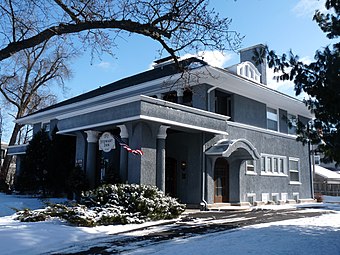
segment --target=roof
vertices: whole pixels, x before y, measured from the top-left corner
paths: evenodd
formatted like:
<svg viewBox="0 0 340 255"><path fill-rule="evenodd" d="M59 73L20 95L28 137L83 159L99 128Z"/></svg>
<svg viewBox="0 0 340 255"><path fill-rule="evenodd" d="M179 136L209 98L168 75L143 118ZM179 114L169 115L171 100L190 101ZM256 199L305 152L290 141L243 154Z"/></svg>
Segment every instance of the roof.
<svg viewBox="0 0 340 255"><path fill-rule="evenodd" d="M50 106L30 114L31 115L49 110L63 106L79 102L88 99L102 95L107 93L115 91L132 86L146 82L158 79L164 77L176 74L181 72L179 68L173 62L168 64L161 67L150 70L131 76L122 79L112 83L103 86L96 89L80 95L61 102ZM199 62L204 65L207 63L194 57L192 57L181 61L181 63L185 67L189 66L190 64L195 62Z"/></svg>
<svg viewBox="0 0 340 255"><path fill-rule="evenodd" d="M339 174L335 172L325 168L318 165L315 165L315 173L320 176L327 179L332 179L332 180L336 179L340 181L340 174Z"/></svg>
<svg viewBox="0 0 340 255"><path fill-rule="evenodd" d="M126 94L126 91L143 84L148 87L156 85L151 83L157 82L157 86L164 80L173 78L177 80L176 76L180 75L181 71L174 62L166 61L166 64L157 64L154 69L143 72L117 81L104 86L45 108L16 120L17 123L26 124L32 124L49 120L56 118L62 114L68 114L71 112L78 111L80 107L83 109L97 105L107 104L109 97L111 102L136 95ZM241 95L245 97L249 97L260 102L269 102L268 107L279 108L285 105L288 112L294 113L299 115L308 117L310 113L303 103L299 100L277 91L259 83L249 80L241 76L235 74L225 69L210 66L202 60L194 57L179 61L184 67L200 74L200 82ZM268 99L275 97L275 100L268 101ZM140 93L145 94L145 87L143 87L144 91ZM123 97L119 92L125 93ZM223 79L215 79L220 76ZM290 101L288 104L287 99Z"/></svg>

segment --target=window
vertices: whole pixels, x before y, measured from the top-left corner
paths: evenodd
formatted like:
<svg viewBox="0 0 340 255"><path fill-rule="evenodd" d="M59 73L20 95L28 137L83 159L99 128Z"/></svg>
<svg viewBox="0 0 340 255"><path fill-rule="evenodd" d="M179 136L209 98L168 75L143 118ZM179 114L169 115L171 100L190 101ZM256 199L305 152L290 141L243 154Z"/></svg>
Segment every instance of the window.
<svg viewBox="0 0 340 255"><path fill-rule="evenodd" d="M266 205L268 203L269 199L269 193L263 193L261 194L262 198L262 203L263 201Z"/></svg>
<svg viewBox="0 0 340 255"><path fill-rule="evenodd" d="M281 193L281 200L285 202L288 200L288 193Z"/></svg>
<svg viewBox="0 0 340 255"><path fill-rule="evenodd" d="M256 174L255 169L255 161L253 160L247 160L246 163L246 173L249 174Z"/></svg>
<svg viewBox="0 0 340 255"><path fill-rule="evenodd" d="M267 129L275 131L278 131L278 117L277 110L272 108L267 107Z"/></svg>
<svg viewBox="0 0 340 255"><path fill-rule="evenodd" d="M279 172L279 168L278 164L279 160L278 158L273 158L273 171L274 173L278 173Z"/></svg>
<svg viewBox="0 0 340 255"><path fill-rule="evenodd" d="M319 155L314 155L314 161L315 165L320 165L320 160L321 160Z"/></svg>
<svg viewBox="0 0 340 255"><path fill-rule="evenodd" d="M272 159L274 158L271 157L266 157L267 160L266 169L267 172L272 172L272 167L273 167L272 163Z"/></svg>
<svg viewBox="0 0 340 255"><path fill-rule="evenodd" d="M183 91L183 104L188 106L192 106L192 98L193 94L191 89L187 88Z"/></svg>
<svg viewBox="0 0 340 255"><path fill-rule="evenodd" d="M43 128L45 132L50 132L50 123L45 123L44 125L43 123Z"/></svg>
<svg viewBox="0 0 340 255"><path fill-rule="evenodd" d="M232 117L232 95L228 94L218 90L216 90L215 95L215 112L219 114L225 115L231 117Z"/></svg>
<svg viewBox="0 0 340 255"><path fill-rule="evenodd" d="M280 202L279 201L279 194L277 193L272 193L272 201L276 203Z"/></svg>
<svg viewBox="0 0 340 255"><path fill-rule="evenodd" d="M294 115L290 114L289 113L287 117L288 119L287 118L288 126L288 134L295 135L296 135L297 127L297 117Z"/></svg>
<svg viewBox="0 0 340 255"><path fill-rule="evenodd" d="M255 203L256 199L256 194L254 193L247 193L247 201L251 204L253 205Z"/></svg>
<svg viewBox="0 0 340 255"><path fill-rule="evenodd" d="M290 181L293 182L298 182L300 181L299 176L299 167L300 169L299 163L299 159L297 158L289 158L289 173Z"/></svg>
<svg viewBox="0 0 340 255"><path fill-rule="evenodd" d="M171 102L177 103L178 98L177 97L177 92L175 91L171 91L169 92L164 94L163 99L163 100Z"/></svg>
<svg viewBox="0 0 340 255"><path fill-rule="evenodd" d="M286 165L286 157L284 156L274 155L266 154L262 154L261 159L261 175L272 175L287 176Z"/></svg>

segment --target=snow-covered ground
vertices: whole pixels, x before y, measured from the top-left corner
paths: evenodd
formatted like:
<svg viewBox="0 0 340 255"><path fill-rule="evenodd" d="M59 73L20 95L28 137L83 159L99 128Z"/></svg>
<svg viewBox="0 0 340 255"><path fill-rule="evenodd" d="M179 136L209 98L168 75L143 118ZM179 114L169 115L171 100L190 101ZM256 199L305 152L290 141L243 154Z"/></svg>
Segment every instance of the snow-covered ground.
<svg viewBox="0 0 340 255"><path fill-rule="evenodd" d="M319 209L306 209L310 210L322 210L331 208L336 213L325 214L321 216L254 225L234 230L196 236L184 239L178 238L143 247L124 254L156 254L160 255L177 254L279 254L340 254L340 197L325 197L325 204L318 204ZM37 199L19 196L9 196L0 193L0 254L47 254L51 251L59 250L75 244L73 251L77 249L85 240L101 240L111 234L123 232L133 229L138 229L143 226L156 225L160 222L146 223L141 225L105 226L91 228L73 227L57 220L33 223L22 223L14 220L13 208L21 209L28 208L34 209L42 207L43 202ZM152 230L157 231L161 226L155 226ZM144 231L139 231L137 235L143 235Z"/></svg>

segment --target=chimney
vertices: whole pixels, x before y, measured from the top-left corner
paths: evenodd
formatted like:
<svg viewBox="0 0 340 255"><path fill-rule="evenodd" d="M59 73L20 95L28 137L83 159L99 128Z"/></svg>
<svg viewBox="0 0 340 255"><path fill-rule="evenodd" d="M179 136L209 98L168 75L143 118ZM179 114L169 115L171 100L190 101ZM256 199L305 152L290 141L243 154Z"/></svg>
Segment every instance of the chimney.
<svg viewBox="0 0 340 255"><path fill-rule="evenodd" d="M260 80L261 83L265 85L267 85L267 78L266 74L267 62L264 54L265 46L266 45L260 44L253 46L243 49L240 50L240 62L248 61L252 63L257 68L261 75ZM255 51L257 51L262 58L262 63L257 65L255 60L253 58L255 57L254 52Z"/></svg>

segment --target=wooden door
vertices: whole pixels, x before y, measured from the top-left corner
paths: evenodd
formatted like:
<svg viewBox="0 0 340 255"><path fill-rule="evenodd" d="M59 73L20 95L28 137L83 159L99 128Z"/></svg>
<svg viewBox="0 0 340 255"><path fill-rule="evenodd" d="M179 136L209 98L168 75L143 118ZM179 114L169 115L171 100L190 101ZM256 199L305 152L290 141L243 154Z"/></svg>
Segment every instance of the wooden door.
<svg viewBox="0 0 340 255"><path fill-rule="evenodd" d="M223 158L218 158L215 163L214 174L214 203L218 203L229 202L229 165L227 160Z"/></svg>

